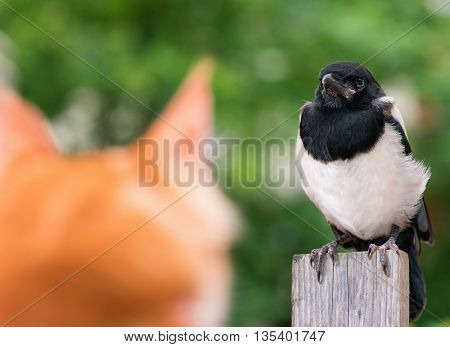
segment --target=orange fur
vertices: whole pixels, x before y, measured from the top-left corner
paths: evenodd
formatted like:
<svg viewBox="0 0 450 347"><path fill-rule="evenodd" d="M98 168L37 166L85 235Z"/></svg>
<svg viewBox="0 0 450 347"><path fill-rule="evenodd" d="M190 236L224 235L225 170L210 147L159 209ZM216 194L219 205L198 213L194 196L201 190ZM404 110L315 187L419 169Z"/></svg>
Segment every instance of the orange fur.
<svg viewBox="0 0 450 347"><path fill-rule="evenodd" d="M236 215L234 209L217 188L199 186L197 177L193 186L184 188L173 185L173 173L160 169L155 172L139 167L138 157L155 155L154 151L139 152L137 145L75 156L65 156L58 153L40 115L10 90L2 89L0 93L0 292L0 322L15 326L146 326L223 325L227 312L231 275L228 252L235 227ZM197 142L208 135L212 124L212 98L209 86L211 63L203 62L194 69L163 113L163 119ZM161 120L157 120L142 137L173 142L184 137ZM172 185L139 186L138 175L140 170L153 178L168 177ZM194 159L195 167L207 169L194 152L182 154L182 160ZM14 319L9 320L66 278L68 280ZM94 259L92 263L73 276L69 276Z"/></svg>

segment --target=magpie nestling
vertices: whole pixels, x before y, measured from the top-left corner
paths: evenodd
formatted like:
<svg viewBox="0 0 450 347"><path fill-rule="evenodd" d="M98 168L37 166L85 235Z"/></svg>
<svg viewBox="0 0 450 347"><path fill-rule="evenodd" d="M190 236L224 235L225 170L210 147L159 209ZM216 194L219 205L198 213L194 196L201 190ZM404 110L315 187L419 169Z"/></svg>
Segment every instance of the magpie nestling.
<svg viewBox="0 0 450 347"><path fill-rule="evenodd" d="M319 83L314 102L305 104L300 111L301 118L296 151L296 164L300 171L302 187L309 198L324 215L337 239L311 252L311 264L317 272L317 277L320 282L323 259L328 253L333 259L337 246L352 247L359 251L367 250L370 259L376 251L380 251L380 261L387 276L386 250L404 251L409 255L410 287L410 319L415 320L420 316L425 304L425 285L418 261L422 240L432 245L434 241L431 225L423 195L430 173L429 169L413 158L401 115L392 98L387 96L373 76L364 66L354 62L335 62L322 69L319 75Z"/></svg>

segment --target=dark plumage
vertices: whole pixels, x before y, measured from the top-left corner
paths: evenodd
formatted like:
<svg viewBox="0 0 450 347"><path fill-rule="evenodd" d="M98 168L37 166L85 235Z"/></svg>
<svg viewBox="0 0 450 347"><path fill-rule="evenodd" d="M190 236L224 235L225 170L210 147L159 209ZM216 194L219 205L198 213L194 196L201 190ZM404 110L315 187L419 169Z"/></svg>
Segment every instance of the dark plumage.
<svg viewBox="0 0 450 347"><path fill-rule="evenodd" d="M302 109L299 133L299 149L307 153L298 156L303 177L302 186L311 199L325 215L338 239L311 253L319 278L321 273L321 257L327 253L333 253L337 245L342 244L346 247L352 247L359 251L369 250L369 256L378 249L382 252L382 264L386 270L387 264L383 262L383 254L387 249L402 250L408 253L410 270L410 319L414 320L419 317L425 305L425 285L418 261L421 240L430 243L434 242L433 233L425 202L422 196L423 191L417 184L423 185L423 189L429 176L422 165L414 161L409 143L399 113L395 116L393 100L385 95L384 91L368 70L362 65L352 62L337 62L327 66L320 71L319 78L320 83L316 91L314 102L306 104ZM378 207L370 205L372 201L376 202L380 199L389 199L389 185L383 186L383 177L386 182L396 182L403 185L403 193L393 197L407 206L407 221L401 209L393 217L386 211L386 218L393 221L389 230L384 227L385 220L373 220L369 222L350 216L345 209L352 201L348 198L353 195L355 200L365 196L364 206L356 205L355 209L367 210L366 216L368 220ZM385 172L371 171L363 165L378 165L371 160L387 160L390 164L385 166L392 169ZM381 196L376 197L377 190L372 186L360 191L347 194L352 187L352 181L362 186L377 182ZM333 181L334 177L346 178L348 171L355 175L347 182ZM308 173L311 178L326 176L327 182L313 179L306 180ZM322 191L327 187L339 187L334 191ZM350 225L353 229L348 231L343 225ZM362 225L366 225L365 231L357 228ZM406 162L394 164L397 159ZM401 178L403 167L407 170ZM361 211L354 211L355 216ZM399 208L396 204L391 208Z"/></svg>

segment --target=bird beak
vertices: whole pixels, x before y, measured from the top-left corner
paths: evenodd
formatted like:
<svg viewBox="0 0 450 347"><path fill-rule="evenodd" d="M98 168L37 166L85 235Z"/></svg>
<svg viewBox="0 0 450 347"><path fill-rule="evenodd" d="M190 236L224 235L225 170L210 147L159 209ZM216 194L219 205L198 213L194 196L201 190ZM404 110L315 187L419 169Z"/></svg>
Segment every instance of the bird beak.
<svg viewBox="0 0 450 347"><path fill-rule="evenodd" d="M337 96L341 96L348 100L350 100L356 92L354 89L340 82L333 78L332 74L326 74L322 79L323 90L328 94L330 95Z"/></svg>

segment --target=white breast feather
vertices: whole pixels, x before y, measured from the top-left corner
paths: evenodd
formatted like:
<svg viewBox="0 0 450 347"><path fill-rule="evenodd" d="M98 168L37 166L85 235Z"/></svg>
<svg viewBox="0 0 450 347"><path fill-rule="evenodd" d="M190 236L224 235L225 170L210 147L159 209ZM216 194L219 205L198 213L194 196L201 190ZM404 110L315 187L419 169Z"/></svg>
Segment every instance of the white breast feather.
<svg viewBox="0 0 450 347"><path fill-rule="evenodd" d="M401 136L392 126L387 124L384 133L372 150L367 153L360 154L349 160L337 160L326 164L317 161L307 153L299 136L296 151L296 158L300 173L302 187L309 198L325 216L330 223L335 225L338 229L347 231L361 239L368 240L389 234L393 223L402 229L406 227L417 212L417 206L421 199L427 183L430 177L430 171L421 163L415 161L411 155L405 157L401 140ZM403 120L397 108L393 115L403 127Z"/></svg>

